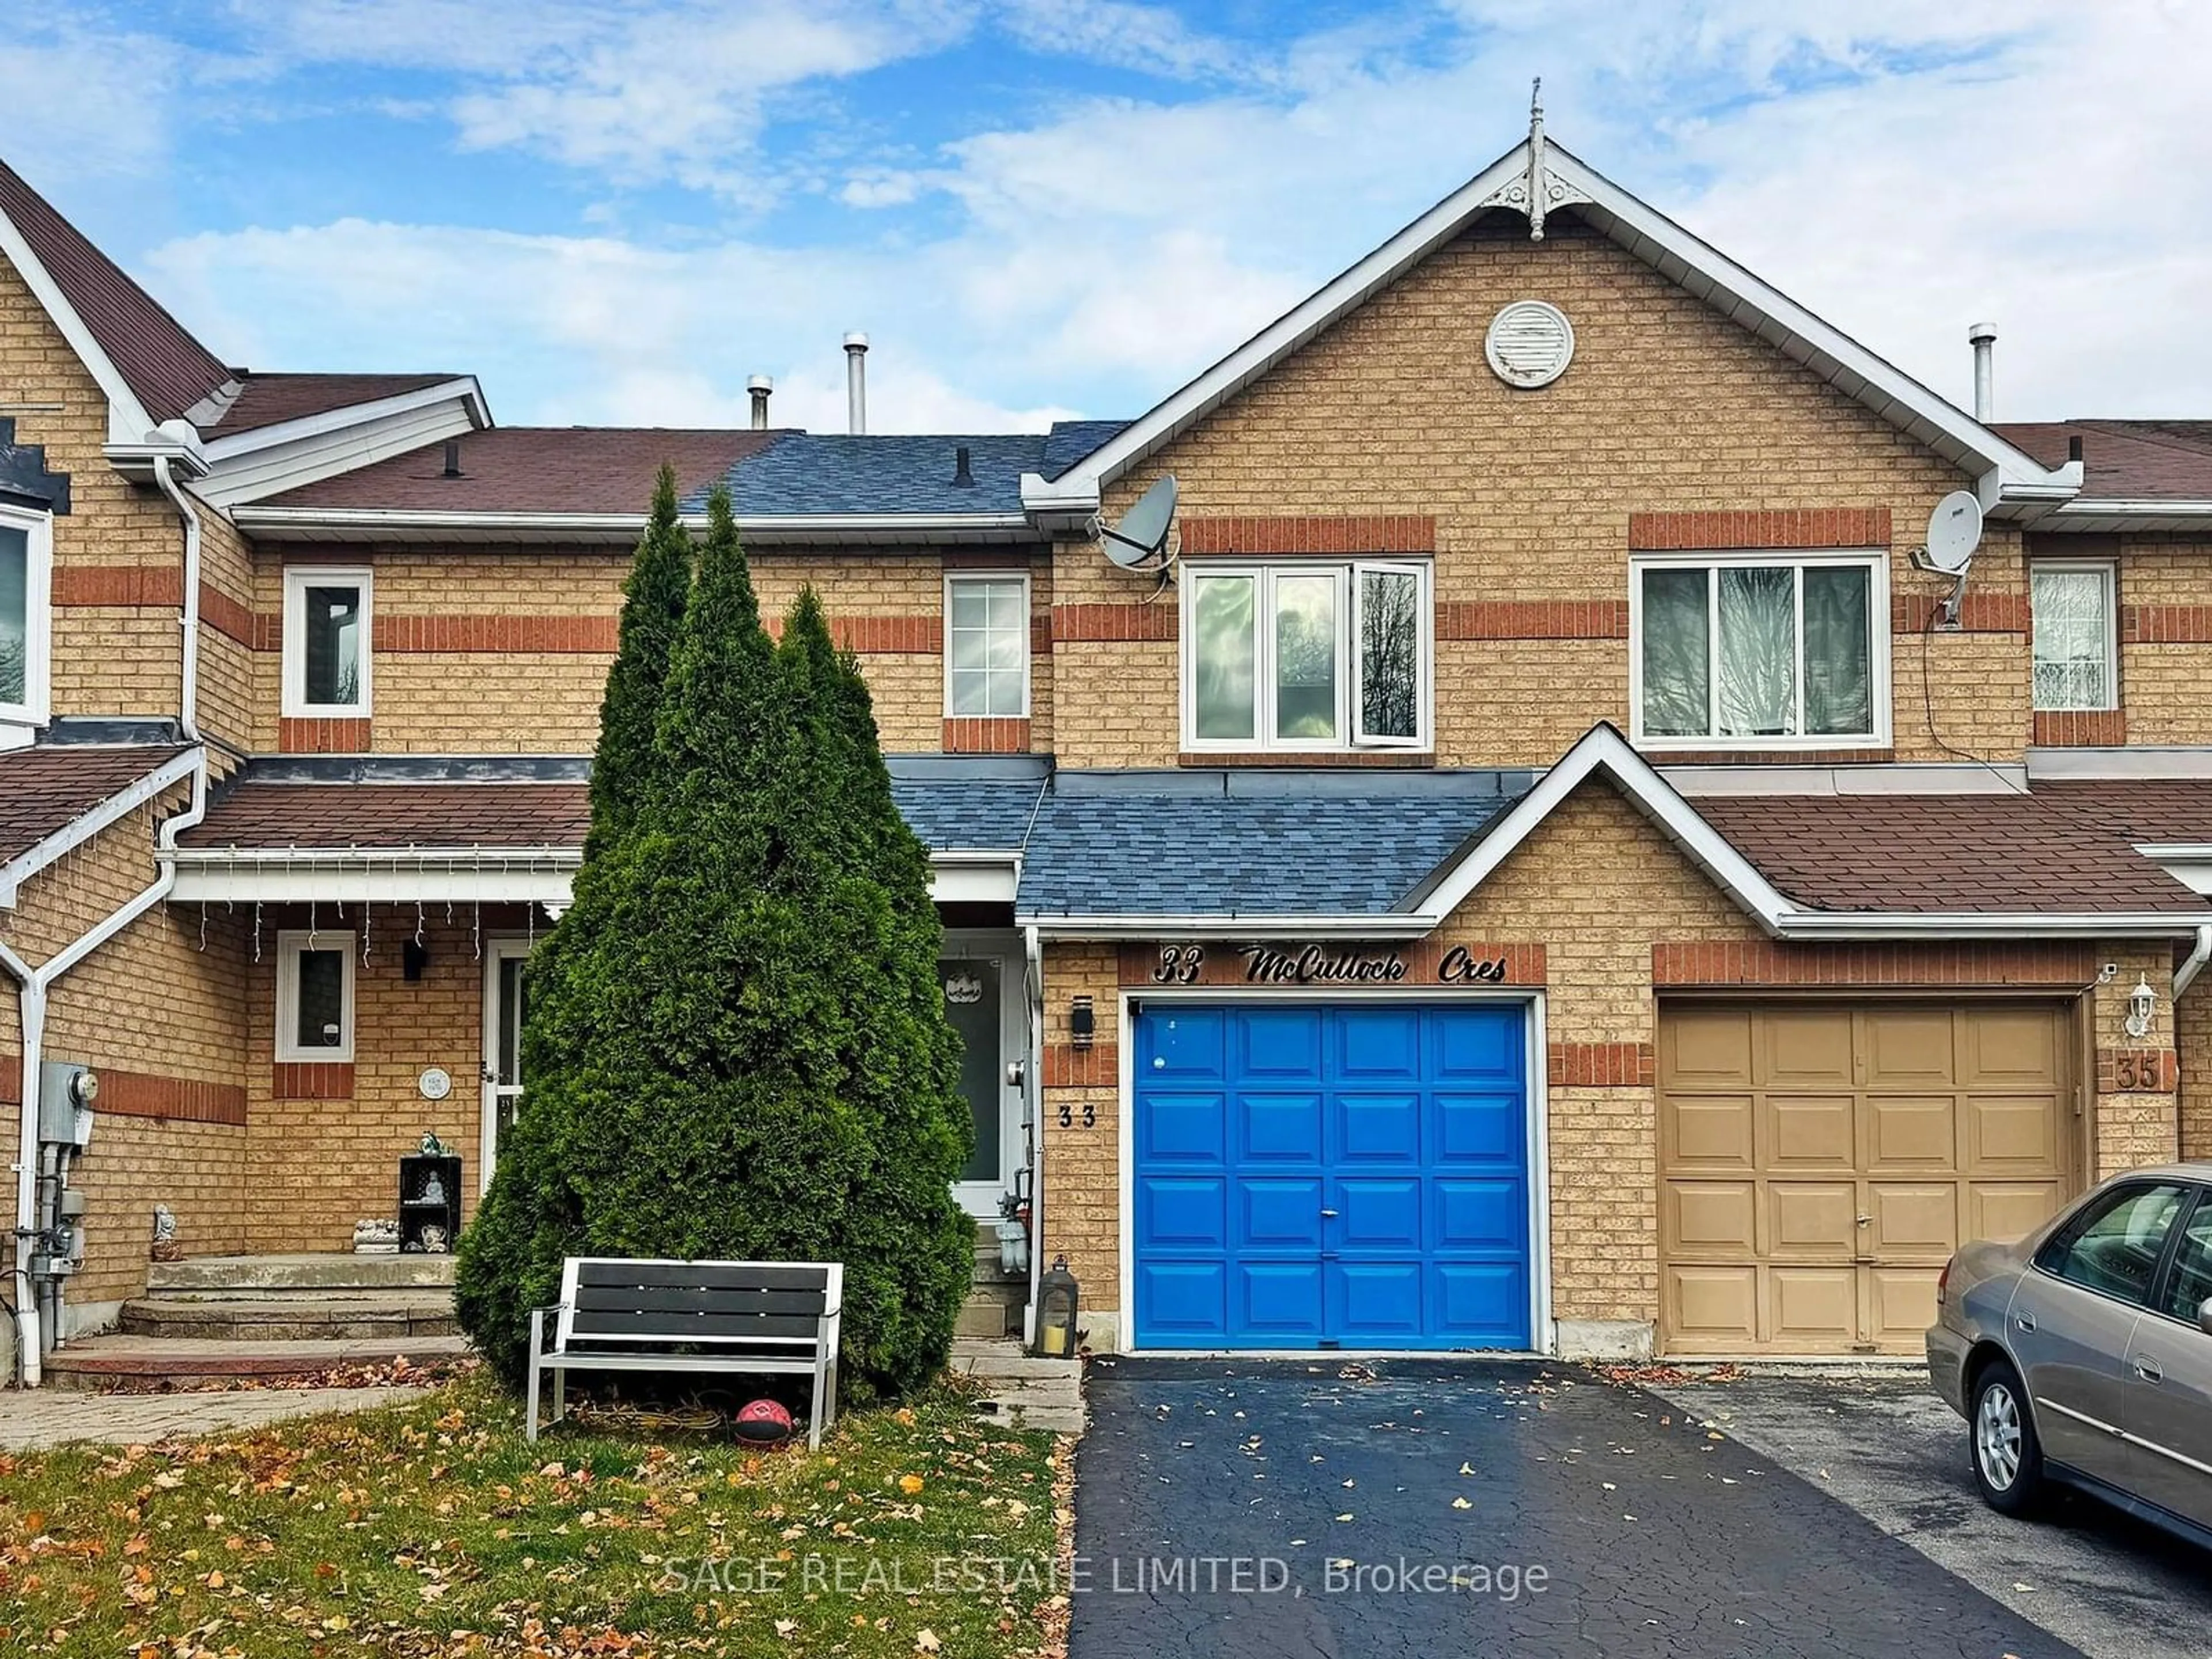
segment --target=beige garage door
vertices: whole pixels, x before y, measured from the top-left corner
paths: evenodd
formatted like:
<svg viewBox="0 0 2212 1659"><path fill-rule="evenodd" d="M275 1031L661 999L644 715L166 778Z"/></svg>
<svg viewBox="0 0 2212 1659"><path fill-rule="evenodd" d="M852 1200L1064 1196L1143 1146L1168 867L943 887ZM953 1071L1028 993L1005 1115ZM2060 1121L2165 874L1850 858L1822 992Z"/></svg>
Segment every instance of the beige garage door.
<svg viewBox="0 0 2212 1659"><path fill-rule="evenodd" d="M1958 1243L1978 1237L2016 1237L2053 1212L2067 1195L2075 1071L2073 1018L2063 1005L2016 1003L1683 1004L1662 1006L1658 1069L1662 1205L1662 1341L1669 1353L1917 1352L1934 1313L1934 1282Z"/></svg>

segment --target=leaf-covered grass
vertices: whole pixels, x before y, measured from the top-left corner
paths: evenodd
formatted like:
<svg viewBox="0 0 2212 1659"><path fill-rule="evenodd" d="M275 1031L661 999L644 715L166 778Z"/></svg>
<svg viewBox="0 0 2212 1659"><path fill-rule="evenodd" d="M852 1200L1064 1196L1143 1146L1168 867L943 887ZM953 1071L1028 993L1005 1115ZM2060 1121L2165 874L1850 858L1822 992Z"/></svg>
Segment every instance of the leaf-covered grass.
<svg viewBox="0 0 2212 1659"><path fill-rule="evenodd" d="M482 1377L467 1378L404 1407L143 1448L77 1447L0 1459L0 1652L155 1659L215 1656L731 1654L1006 1656L1051 1650L1066 1620L1054 1578L1056 1468L1053 1437L985 1422L948 1384L902 1407L841 1417L821 1450L751 1451L720 1435L635 1427L618 1435L568 1423L527 1445L514 1402Z"/></svg>

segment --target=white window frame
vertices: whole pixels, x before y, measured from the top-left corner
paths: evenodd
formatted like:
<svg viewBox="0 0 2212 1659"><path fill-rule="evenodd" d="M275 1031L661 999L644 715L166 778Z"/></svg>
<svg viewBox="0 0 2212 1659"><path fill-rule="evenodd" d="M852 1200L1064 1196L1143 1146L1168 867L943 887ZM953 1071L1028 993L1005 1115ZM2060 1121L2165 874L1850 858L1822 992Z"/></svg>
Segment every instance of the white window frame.
<svg viewBox="0 0 2212 1659"><path fill-rule="evenodd" d="M1809 551L1792 550L1730 550L1633 556L1629 568L1629 694L1632 740L1638 749L1653 752L1757 751L1788 752L1888 747L1892 744L1891 672L1892 636L1888 553L1882 549ZM1644 729L1643 596L1644 572L1656 569L1715 569L1735 567L1808 568L1847 567L1869 570L1869 605L1872 732L1865 733L1802 733L1805 676L1801 655L1796 677L1799 734L1788 737L1726 736L1717 732L1698 736L1646 736ZM1717 580L1709 580L1709 697L1718 684ZM1796 583L1797 635L1802 649L1802 577Z"/></svg>
<svg viewBox="0 0 2212 1659"><path fill-rule="evenodd" d="M1365 558L1212 559L1185 562L1178 568L1191 578L1178 585L1182 749L1191 753L1340 754L1380 750L1415 755L1434 751L1435 615L1432 561L1401 556ZM1274 585L1280 577L1331 575L1337 584L1339 672L1336 677L1336 738L1299 741L1277 737L1272 690L1275 684ZM1255 607L1255 735L1249 738L1200 738L1197 728L1195 592L1197 578L1250 576L1258 582ZM1358 620L1360 576L1370 572L1413 575L1419 582L1415 613L1419 633L1417 665L1417 734L1410 738L1360 733Z"/></svg>
<svg viewBox="0 0 2212 1659"><path fill-rule="evenodd" d="M1032 611L1033 599L1030 573L1025 569L978 569L945 573L943 586L943 705L946 719L1028 719L1031 716L1033 681ZM962 715L956 713L953 694L954 662L952 646L953 591L960 584L1017 581L1020 586L1023 623L1020 710L1018 714Z"/></svg>
<svg viewBox="0 0 2212 1659"><path fill-rule="evenodd" d="M285 568L282 630L282 715L289 719L352 719L370 717L373 685L374 585L372 570L367 567L292 566ZM359 700L351 705L310 702L306 695L306 593L311 586L356 586L361 596Z"/></svg>
<svg viewBox="0 0 2212 1659"><path fill-rule="evenodd" d="M46 726L51 716L52 588L52 515L50 512L0 505L0 526L27 532L25 696L21 702L0 701L0 724L33 727ZM6 738L0 737L0 747L10 746Z"/></svg>
<svg viewBox="0 0 2212 1659"><path fill-rule="evenodd" d="M2120 708L2118 564L2112 560L2038 557L2029 561L2030 645L2031 702L2033 713L2111 712ZM2043 573L2095 574L2102 578L2105 599L2105 680L2107 696L2105 701L2093 707L2048 708L2034 701L2035 644L2034 576Z"/></svg>
<svg viewBox="0 0 2212 1659"><path fill-rule="evenodd" d="M280 931L276 939L275 1057L281 1063L348 1063L354 1060L356 1036L356 977L355 935L349 931L330 929ZM297 1042L300 988L299 961L301 951L312 949L317 951L337 950L343 963L340 1042L333 1047L305 1048Z"/></svg>

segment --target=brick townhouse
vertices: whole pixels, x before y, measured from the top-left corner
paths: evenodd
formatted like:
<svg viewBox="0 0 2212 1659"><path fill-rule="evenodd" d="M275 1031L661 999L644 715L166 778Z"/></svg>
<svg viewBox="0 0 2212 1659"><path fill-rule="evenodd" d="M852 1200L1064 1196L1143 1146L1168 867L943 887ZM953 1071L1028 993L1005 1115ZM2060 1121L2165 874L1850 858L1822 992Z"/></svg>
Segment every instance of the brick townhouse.
<svg viewBox="0 0 2212 1659"><path fill-rule="evenodd" d="M523 962L564 904L586 822L583 782L622 582L657 465L674 462L690 511L727 482L769 608L816 583L869 676L901 805L931 848L978 1144L958 1193L984 1224L1026 1200L1038 1263L1067 1258L1094 1346L1127 1350L1489 1347L1583 1356L1911 1350L1955 1243L2022 1230L2107 1172L2212 1146L2212 422L2000 423L1959 410L1543 137L1540 131L1147 413L1025 435L863 436L780 429L698 431L499 427L468 374L280 374L232 368L193 337L15 175L0 167L0 1105L22 1228L81 1218L82 1267L8 1291L41 1346L109 1323L144 1288L156 1205L196 1256L345 1251L357 1220L392 1214L395 1161L428 1129L461 1149L472 1199L514 1108ZM61 1060L98 1069L91 1139L72 1160L43 1145L35 1100ZM1103 535L1170 475L1181 497L1159 555Z"/></svg>

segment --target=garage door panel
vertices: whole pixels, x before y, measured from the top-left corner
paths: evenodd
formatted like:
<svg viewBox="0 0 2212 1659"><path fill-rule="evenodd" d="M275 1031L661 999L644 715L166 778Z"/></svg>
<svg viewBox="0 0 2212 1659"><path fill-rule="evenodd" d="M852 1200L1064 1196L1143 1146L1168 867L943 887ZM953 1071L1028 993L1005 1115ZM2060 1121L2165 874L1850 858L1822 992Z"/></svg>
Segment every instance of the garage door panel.
<svg viewBox="0 0 2212 1659"><path fill-rule="evenodd" d="M1766 1268L1766 1342L1775 1348L1809 1352L1844 1352L1856 1346L1859 1320L1857 1270L1849 1267L1823 1267L1778 1265Z"/></svg>
<svg viewBox="0 0 2212 1659"><path fill-rule="evenodd" d="M1239 1077L1249 1079L1316 1079L1322 1073L1324 1029L1319 1009L1309 1006L1290 1005L1279 1007L1243 1010L1230 1024L1230 1052Z"/></svg>
<svg viewBox="0 0 2212 1659"><path fill-rule="evenodd" d="M1918 1183L1879 1181L1869 1183L1868 1250L1877 1258L1901 1253L1908 1256L1947 1260L1962 1241L1959 1236L1960 1188L1955 1182Z"/></svg>
<svg viewBox="0 0 2212 1659"><path fill-rule="evenodd" d="M1674 1265L1662 1273L1662 1296L1669 1330L1677 1351L1694 1352L1746 1352L1760 1346L1762 1337L1759 1324L1759 1269L1748 1264L1738 1266Z"/></svg>
<svg viewBox="0 0 2212 1659"><path fill-rule="evenodd" d="M1228 1024L1224 1010L1192 1006L1145 1017L1140 1027L1143 1069L1148 1081L1174 1081L1188 1079L1222 1079L1229 1072Z"/></svg>
<svg viewBox="0 0 2212 1659"><path fill-rule="evenodd" d="M1415 1176L1339 1176L1330 1186L1338 1215L1337 1247L1346 1251L1379 1249L1418 1252L1421 1247L1422 1181Z"/></svg>
<svg viewBox="0 0 2212 1659"><path fill-rule="evenodd" d="M1296 1250L1317 1252L1321 1247L1322 1181L1316 1176L1248 1179L1237 1183L1239 1224L1230 1240L1230 1248L1238 1250Z"/></svg>
<svg viewBox="0 0 2212 1659"><path fill-rule="evenodd" d="M1182 1164L1200 1163L1218 1166L1225 1161L1226 1098L1220 1092L1150 1092L1142 1098L1136 1116L1136 1140L1139 1154L1149 1161Z"/></svg>
<svg viewBox="0 0 2212 1659"><path fill-rule="evenodd" d="M1937 1096L1869 1096L1860 1102L1860 1121L1866 1131L1862 1152L1864 1167L1870 1172L1907 1170L1948 1171L1958 1167L1958 1118L1955 1097L1948 1093Z"/></svg>
<svg viewBox="0 0 2212 1659"><path fill-rule="evenodd" d="M2039 1182L1976 1181L1967 1183L1966 1232L1967 1238L2015 1242L2056 1212L2066 1198L2064 1184L2057 1178Z"/></svg>
<svg viewBox="0 0 2212 1659"><path fill-rule="evenodd" d="M1719 1171L1751 1171L1756 1165L1755 1102L1753 1095L1696 1095L1670 1097L1671 1111L1662 1115L1662 1158L1671 1167Z"/></svg>
<svg viewBox="0 0 2212 1659"><path fill-rule="evenodd" d="M1967 1167L1978 1172L2016 1176L2039 1174L2057 1175L2061 1169L2060 1129L2063 1118L2057 1097L2051 1092L1977 1097L1968 1099L1964 1112Z"/></svg>
<svg viewBox="0 0 2212 1659"><path fill-rule="evenodd" d="M1458 1346L1522 1346L1531 1293L1526 1261L1514 1259L1478 1262L1436 1262L1428 1270L1426 1309L1431 1329Z"/></svg>
<svg viewBox="0 0 2212 1659"><path fill-rule="evenodd" d="M1369 1262L1334 1262L1323 1264L1330 1306L1329 1327L1345 1346L1398 1346L1423 1335L1425 1327L1422 1264L1411 1257L1401 1261Z"/></svg>
<svg viewBox="0 0 2212 1659"><path fill-rule="evenodd" d="M1168 1259L1147 1259L1138 1262L1136 1289L1147 1312L1148 1328L1159 1337L1218 1340L1228 1323L1227 1269L1221 1261L1181 1261Z"/></svg>
<svg viewBox="0 0 2212 1659"><path fill-rule="evenodd" d="M1860 1016L1864 1083L1869 1088L1949 1090L1956 1076L1955 1012L1948 1007L1922 1010L1888 1006Z"/></svg>
<svg viewBox="0 0 2212 1659"><path fill-rule="evenodd" d="M1770 1170L1852 1172L1858 1163L1854 1097L1848 1095L1800 1096L1765 1096L1759 1161Z"/></svg>
<svg viewBox="0 0 2212 1659"><path fill-rule="evenodd" d="M1765 1187L1766 1227L1764 1240L1766 1253L1777 1257L1849 1261L1856 1254L1858 1184L1851 1181L1826 1182L1773 1181Z"/></svg>
<svg viewBox="0 0 2212 1659"><path fill-rule="evenodd" d="M1422 1010L1406 1005L1377 1005L1366 1007L1315 1010L1316 1018L1326 1020L1332 1036L1334 1074L1345 1079L1415 1081L1423 1075Z"/></svg>
<svg viewBox="0 0 2212 1659"><path fill-rule="evenodd" d="M1936 1290L1941 1270L1937 1267L1885 1267L1870 1268L1866 1274L1868 1304L1865 1310L1867 1340L1875 1346L1910 1352L1924 1345L1925 1332L1936 1318Z"/></svg>
<svg viewBox="0 0 2212 1659"><path fill-rule="evenodd" d="M1763 1086L1782 1090L1849 1090L1853 1086L1851 1018L1848 1012L1819 1007L1802 1007L1773 1011L1758 1022L1759 1080Z"/></svg>
<svg viewBox="0 0 2212 1659"><path fill-rule="evenodd" d="M1440 1164L1491 1164L1519 1168L1526 1158L1527 1117L1521 1092L1500 1091L1476 1093L1455 1091L1437 1093L1433 1098L1433 1124L1430 1145L1430 1162Z"/></svg>
<svg viewBox="0 0 2212 1659"><path fill-rule="evenodd" d="M1753 1080L1753 1021L1747 1011L1715 1008L1686 1008L1671 1013L1662 1024L1659 1059L1660 1081L1671 1092L1714 1091L1747 1088Z"/></svg>
<svg viewBox="0 0 2212 1659"><path fill-rule="evenodd" d="M2063 1073L2067 1032L2063 1015L2054 1010L1990 1006L1970 1011L1964 1015L1958 1081L1961 1087L1976 1090L2036 1089Z"/></svg>
<svg viewBox="0 0 2212 1659"><path fill-rule="evenodd" d="M1328 1150L1331 1158L1351 1163L1418 1164L1421 1159L1420 1095L1413 1092L1364 1092L1334 1094L1334 1139Z"/></svg>
<svg viewBox="0 0 2212 1659"><path fill-rule="evenodd" d="M1322 1158L1322 1097L1317 1092L1252 1094L1240 1091L1233 1104L1238 1128L1235 1149L1243 1160L1318 1165Z"/></svg>
<svg viewBox="0 0 2212 1659"><path fill-rule="evenodd" d="M1431 1077L1436 1083L1455 1085L1487 1084L1517 1097L1525 1085L1525 1065L1520 1023L1514 1019L1499 1019L1496 1006L1471 1006L1465 1007L1438 1006L1429 1010Z"/></svg>
<svg viewBox="0 0 2212 1659"><path fill-rule="evenodd" d="M1662 1195L1662 1243L1669 1254L1686 1258L1708 1258L1755 1255L1759 1249L1759 1187L1753 1182L1669 1181Z"/></svg>
<svg viewBox="0 0 2212 1659"><path fill-rule="evenodd" d="M1284 1346L1308 1346L1320 1336L1323 1328L1325 1291L1318 1262L1245 1261L1236 1264L1232 1328L1261 1343L1272 1340Z"/></svg>
<svg viewBox="0 0 2212 1659"><path fill-rule="evenodd" d="M1166 1249L1224 1249L1227 1237L1226 1182L1217 1176L1153 1175L1139 1180L1134 1193L1143 1235Z"/></svg>
<svg viewBox="0 0 2212 1659"><path fill-rule="evenodd" d="M1516 1251L1525 1232L1528 1200L1525 1183L1518 1178L1479 1178L1449 1176L1433 1180L1429 1208L1432 1229L1429 1244L1432 1251Z"/></svg>

